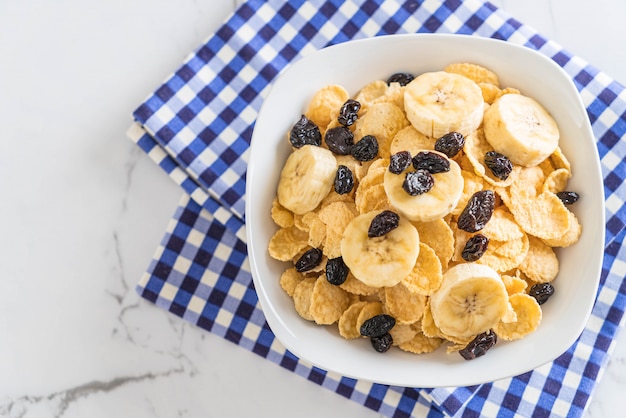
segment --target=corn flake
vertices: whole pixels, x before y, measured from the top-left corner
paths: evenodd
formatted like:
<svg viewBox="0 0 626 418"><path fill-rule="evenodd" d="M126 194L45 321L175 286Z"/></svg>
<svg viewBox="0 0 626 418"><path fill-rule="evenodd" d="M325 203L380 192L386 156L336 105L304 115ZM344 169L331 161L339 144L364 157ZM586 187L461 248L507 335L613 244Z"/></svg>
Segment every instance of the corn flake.
<svg viewBox="0 0 626 418"><path fill-rule="evenodd" d="M350 95L344 87L337 85L329 85L317 91L311 100L305 114L305 116L316 124L320 129L325 128L329 125L332 120L336 119L343 104L349 99Z"/></svg>
<svg viewBox="0 0 626 418"><path fill-rule="evenodd" d="M429 295L436 291L440 286L443 279L442 269L441 264L437 255L433 249L420 241L420 251L415 266L409 275L400 282L406 286L408 290L414 293L422 295Z"/></svg>
<svg viewBox="0 0 626 418"><path fill-rule="evenodd" d="M271 238L268 247L269 254L273 258L280 261L287 261L291 260L308 246L308 235L306 232L294 227L280 228Z"/></svg>
<svg viewBox="0 0 626 418"><path fill-rule="evenodd" d="M350 298L347 292L337 286L331 284L326 280L325 275L321 275L316 281L312 292L309 312L317 324L328 325L332 324L338 321L345 310L350 304Z"/></svg>
<svg viewBox="0 0 626 418"><path fill-rule="evenodd" d="M426 300L426 296L411 292L404 284L400 283L392 287L384 288L384 304L383 309L396 319L397 323L411 324L421 319L424 311Z"/></svg>
<svg viewBox="0 0 626 418"><path fill-rule="evenodd" d="M283 290L292 298L296 287L305 277L305 275L299 272L293 267L284 271L280 278L280 285Z"/></svg>
<svg viewBox="0 0 626 418"><path fill-rule="evenodd" d="M527 255L519 266L520 271L524 273L528 278L536 282L544 283L552 281L558 273L559 267L559 262L552 248L544 243L538 238L530 236L529 239L530 246Z"/></svg>
<svg viewBox="0 0 626 418"><path fill-rule="evenodd" d="M523 293L517 293L510 296L509 299L511 305L516 314L516 320L508 323L500 322L497 324L494 330L497 336L504 340L510 341L519 339L536 330L540 323L542 318L542 312L540 307L535 298Z"/></svg>
<svg viewBox="0 0 626 418"><path fill-rule="evenodd" d="M462 62L460 63L454 63L449 65L444 68L444 71L461 75L466 77L477 83L488 83L498 87L500 84L497 74L485 67L477 64Z"/></svg>
<svg viewBox="0 0 626 418"><path fill-rule="evenodd" d="M364 306L370 302L364 301L356 301L351 303L347 309L343 312L338 321L338 325L339 333L343 338L348 339L355 339L361 336L358 328L357 327L357 320L360 313Z"/></svg>
<svg viewBox="0 0 626 418"><path fill-rule="evenodd" d="M379 147L378 155L383 158L389 158L391 141L398 131L409 125L409 122L405 115L404 111L395 104L386 102L375 103L368 107L367 112L354 123L355 128L354 132L355 140L360 139L367 135L373 135L377 139Z"/></svg>
<svg viewBox="0 0 626 418"><path fill-rule="evenodd" d="M293 295L294 304L296 312L303 318L310 321L314 321L310 311L311 303L311 298L316 281L316 278L305 278L295 287Z"/></svg>

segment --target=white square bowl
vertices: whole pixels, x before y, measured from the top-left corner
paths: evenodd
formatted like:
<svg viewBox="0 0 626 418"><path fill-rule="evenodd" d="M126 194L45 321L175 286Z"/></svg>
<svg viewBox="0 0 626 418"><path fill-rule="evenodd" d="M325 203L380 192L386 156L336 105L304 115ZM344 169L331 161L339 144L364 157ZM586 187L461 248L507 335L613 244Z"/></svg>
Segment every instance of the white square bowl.
<svg viewBox="0 0 626 418"><path fill-rule="evenodd" d="M263 104L254 129L247 177L246 206L247 243L254 283L264 313L270 327L280 342L295 355L323 369L349 377L385 384L413 387L465 386L487 382L521 374L555 359L571 346L583 331L595 300L603 256L605 227L603 185L596 144L584 106L574 85L565 72L554 62L533 50L502 41L465 35L409 34L384 36L344 43L320 50L296 62L279 75ZM434 353L418 355L393 349L383 354L375 352L367 339L347 340L340 337L336 326L321 326L303 319L295 311L292 299L280 288L279 278L288 265L272 259L267 251L269 240L277 229L271 218L270 213L281 169L291 149L286 137L289 130L303 112L315 92L327 84L341 84L352 96L364 85L376 79L386 80L392 73L404 71L416 74L443 69L447 64L464 61L484 65L498 74L502 85L516 88L539 101L555 117L561 132L560 147L571 162L573 175L567 188L581 194L581 198L572 208L584 228L580 240L571 247L556 250L560 263L560 273L553 283L556 289L555 295L543 306L543 320L536 331L520 340L509 342L501 341L484 356L468 362L457 354L447 354L443 346Z"/></svg>

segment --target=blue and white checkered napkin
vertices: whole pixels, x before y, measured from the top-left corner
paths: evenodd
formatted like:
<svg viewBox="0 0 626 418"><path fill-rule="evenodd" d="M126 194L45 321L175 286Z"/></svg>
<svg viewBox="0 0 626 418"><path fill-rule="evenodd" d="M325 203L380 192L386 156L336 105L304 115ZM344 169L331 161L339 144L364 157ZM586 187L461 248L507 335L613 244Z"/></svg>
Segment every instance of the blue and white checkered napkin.
<svg viewBox="0 0 626 418"><path fill-rule="evenodd" d="M623 244L626 219L625 165L619 165L626 155L626 143L619 140L626 134L626 93L618 83L488 3L478 0L461 1L367 0L266 1L249 0L135 111L129 136L187 192L176 211L150 265L137 290L145 298L200 327L221 336L324 387L387 416L496 416L581 416L608 359L616 333L622 325L626 303L626 248ZM503 39L541 51L562 66L579 88L595 133L604 176L606 203L606 248L599 293L590 319L578 341L555 361L519 376L473 387L423 388L392 387L348 378L319 369L293 356L277 341L265 321L251 279L244 234L244 199L246 163L253 124L268 86L287 64L325 46L358 38L409 32L461 33Z"/></svg>

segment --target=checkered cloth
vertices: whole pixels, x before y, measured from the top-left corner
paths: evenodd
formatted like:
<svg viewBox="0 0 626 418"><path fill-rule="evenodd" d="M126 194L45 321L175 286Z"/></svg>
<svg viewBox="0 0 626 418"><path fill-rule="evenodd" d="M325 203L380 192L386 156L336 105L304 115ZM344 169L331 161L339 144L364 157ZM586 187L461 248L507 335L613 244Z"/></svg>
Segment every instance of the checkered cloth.
<svg viewBox="0 0 626 418"><path fill-rule="evenodd" d="M488 3L478 0L461 1L365 0L267 1L251 0L242 5L217 32L187 58L183 65L134 112L135 122L128 135L186 191L148 268L137 287L142 297L179 316L339 394L387 416L581 416L612 350L614 337L622 325L626 303L624 227L626 220L626 195L624 158L626 145L620 138L626 133L626 96L623 87L601 72ZM244 228L244 199L246 163L254 121L269 85L287 64L322 47L350 40L387 34L416 32L458 33L503 39L540 51L562 66L574 81L587 108L601 160L606 196L606 247L599 291L592 315L578 341L555 361L519 376L477 386L420 389L388 386L348 378L314 367L290 353L277 340L266 323L253 286L246 251Z"/></svg>

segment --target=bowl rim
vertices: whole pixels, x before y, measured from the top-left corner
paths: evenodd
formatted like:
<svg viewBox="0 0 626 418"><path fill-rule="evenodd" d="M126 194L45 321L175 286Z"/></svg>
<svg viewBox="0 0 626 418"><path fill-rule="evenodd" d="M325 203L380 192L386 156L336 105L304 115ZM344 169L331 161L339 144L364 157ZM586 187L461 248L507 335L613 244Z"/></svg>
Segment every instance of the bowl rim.
<svg viewBox="0 0 626 418"><path fill-rule="evenodd" d="M276 309L266 286L261 267L266 260L261 252L267 249L255 246L261 238L254 227L257 196L254 192L257 176L266 176L263 167L259 167L255 155L267 152L260 137L265 115L272 105L272 98L278 88L293 74L316 60L323 60L327 55L365 48L370 50L383 47L391 43L413 42L458 43L470 47L507 50L514 54L520 54L538 61L555 73L569 90L568 95L572 96L571 111L581 117L580 134L589 147L589 140L593 140L594 158L589 158L587 166L575 169L590 175L602 187L602 178L599 159L594 137L584 104L572 80L562 68L548 57L530 48L500 40L469 35L447 34L401 34L380 36L344 42L321 49L305 56L290 64L279 74L270 87L259 112L251 140L246 189L246 233L252 277L262 310L272 331L280 342L294 355L322 369L349 377L385 384L413 387L465 386L488 382L521 374L551 361L566 351L578 338L583 331L591 313L599 284L604 248L605 219L603 187L598 190L602 201L590 203L596 215L594 226L602 225L599 231L589 232L584 229L582 234L593 234L589 239L600 245L587 255L588 269L593 276L593 297L584 300L583 304L578 306L581 318L571 330L566 341L560 341L557 348L537 362L525 362L517 367L513 361L507 370L488 371L474 375L466 374L449 377L445 373L427 378L407 376L395 376L370 370L366 372L315 355L315 350L303 348L299 340L299 330L293 330ZM541 347L533 343L530 352L541 354ZM471 363L485 365L482 360L490 356L464 363L464 367ZM323 327L313 324L320 333L326 332ZM349 345L356 342L343 340L340 342ZM298 317L304 327L310 326ZM477 366L470 366L467 370L475 370ZM415 359L415 354L405 353L410 356ZM420 355L427 360L429 355Z"/></svg>

